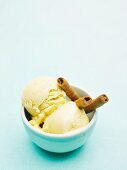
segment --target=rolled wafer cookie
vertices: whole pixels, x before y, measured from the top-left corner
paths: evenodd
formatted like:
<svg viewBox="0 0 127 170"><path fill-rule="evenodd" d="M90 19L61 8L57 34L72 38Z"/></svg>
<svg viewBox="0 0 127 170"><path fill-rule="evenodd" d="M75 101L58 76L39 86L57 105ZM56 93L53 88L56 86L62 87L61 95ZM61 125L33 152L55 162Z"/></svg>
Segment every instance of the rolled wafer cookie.
<svg viewBox="0 0 127 170"><path fill-rule="evenodd" d="M89 105L92 101L92 98L89 96L84 96L86 97L82 97L76 100L75 102L78 107L82 109L83 108L84 108Z"/></svg>
<svg viewBox="0 0 127 170"><path fill-rule="evenodd" d="M101 95L94 99L93 100L89 99L87 103L84 96L84 99L83 97L78 99L78 100L75 101L78 107L85 110L86 113L88 113L95 110L95 109L100 107L109 101L108 97L104 94Z"/></svg>
<svg viewBox="0 0 127 170"><path fill-rule="evenodd" d="M58 86L65 91L66 95L73 101L74 101L80 98L76 91L71 87L67 81L66 79L65 81L65 79L61 77L57 79Z"/></svg>

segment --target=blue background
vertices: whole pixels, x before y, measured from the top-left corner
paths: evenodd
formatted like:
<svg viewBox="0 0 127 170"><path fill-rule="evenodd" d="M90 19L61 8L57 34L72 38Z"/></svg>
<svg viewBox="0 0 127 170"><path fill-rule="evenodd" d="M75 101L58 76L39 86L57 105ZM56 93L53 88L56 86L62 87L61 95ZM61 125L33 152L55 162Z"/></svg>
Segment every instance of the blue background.
<svg viewBox="0 0 127 170"><path fill-rule="evenodd" d="M125 0L95 0L86 1L82 0L67 0L63 1L55 0L54 1L48 0L24 0L20 1L14 0L11 1L7 0L4 1L0 0L0 110L0 170L66 170L84 170L127 170L127 90L127 1ZM95 130L86 145L79 149L73 152L64 154L55 154L44 151L39 148L31 142L26 133L22 124L20 113L21 107L21 93L28 80L40 75L57 76L63 76L73 84L82 87L95 97L102 93L107 93L111 101L103 107L99 109L98 118Z"/></svg>

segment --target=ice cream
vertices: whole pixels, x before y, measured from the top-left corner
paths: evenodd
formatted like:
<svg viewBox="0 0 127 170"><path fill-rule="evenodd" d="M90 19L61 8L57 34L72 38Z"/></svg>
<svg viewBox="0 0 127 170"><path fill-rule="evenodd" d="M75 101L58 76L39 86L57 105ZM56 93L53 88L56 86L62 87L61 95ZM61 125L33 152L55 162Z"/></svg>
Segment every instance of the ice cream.
<svg viewBox="0 0 127 170"><path fill-rule="evenodd" d="M23 92L22 99L22 103L23 105L31 115L35 116L39 114L40 112L39 106L40 108L40 106L48 95L50 90L53 89L57 89L56 84L56 79L49 77L39 77L37 78L36 78L30 81L26 87L25 88Z"/></svg>
<svg viewBox="0 0 127 170"><path fill-rule="evenodd" d="M30 122L30 124L36 128L38 128L43 131L50 133L66 133L75 129L86 126L89 122L89 120L84 110L83 109L79 109L75 102L70 100L70 99L67 95L63 89L58 86L56 78L46 77L39 77L30 81L23 91L22 100L22 104L29 113L31 114L32 118L29 122Z"/></svg>
<svg viewBox="0 0 127 170"><path fill-rule="evenodd" d="M49 116L47 117L43 126L43 130L49 133L54 133L59 134L64 133L77 129L81 127L85 127L89 122L89 120L84 110L83 109L79 109L76 105L75 102L69 101L60 107L54 112Z"/></svg>

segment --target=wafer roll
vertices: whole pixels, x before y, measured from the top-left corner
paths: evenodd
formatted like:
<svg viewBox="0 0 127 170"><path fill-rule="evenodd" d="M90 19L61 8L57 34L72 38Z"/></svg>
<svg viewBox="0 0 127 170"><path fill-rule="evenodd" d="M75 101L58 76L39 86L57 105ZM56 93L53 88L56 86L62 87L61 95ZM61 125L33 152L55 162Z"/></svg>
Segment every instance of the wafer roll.
<svg viewBox="0 0 127 170"><path fill-rule="evenodd" d="M87 97L82 97L76 100L75 102L78 107L82 109L83 108L84 108L89 105L92 101L92 98L89 96L85 96Z"/></svg>
<svg viewBox="0 0 127 170"><path fill-rule="evenodd" d="M58 85L61 89L63 89L68 97L73 101L74 101L80 98L76 91L71 87L67 81L66 79L65 81L65 79L61 77L57 79Z"/></svg>
<svg viewBox="0 0 127 170"><path fill-rule="evenodd" d="M85 98L81 98L75 101L78 107L84 109L86 113L88 113L95 110L95 109L100 107L106 103L107 103L109 99L108 98L105 94L103 94L99 96L93 100L89 100L89 103L85 103L87 102L83 99ZM81 102L78 102L79 101Z"/></svg>

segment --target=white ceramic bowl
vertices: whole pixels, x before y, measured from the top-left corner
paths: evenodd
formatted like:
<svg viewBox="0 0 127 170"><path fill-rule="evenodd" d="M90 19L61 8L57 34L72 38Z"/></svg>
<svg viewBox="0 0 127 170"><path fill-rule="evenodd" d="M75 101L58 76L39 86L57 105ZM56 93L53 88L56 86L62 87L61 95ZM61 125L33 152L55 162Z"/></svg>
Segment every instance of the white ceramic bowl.
<svg viewBox="0 0 127 170"><path fill-rule="evenodd" d="M27 132L33 142L43 149L48 151L53 152L59 153L68 152L76 149L83 145L86 142L93 130L97 119L97 115L96 111L94 112L89 113L88 116L90 120L89 124L85 127L80 128L76 130L69 132L65 134L52 134L44 132L40 130L34 128L28 121L26 117L26 113L23 107L22 110L21 114L24 125ZM78 88L73 86L80 96L88 96L88 94L84 91Z"/></svg>

